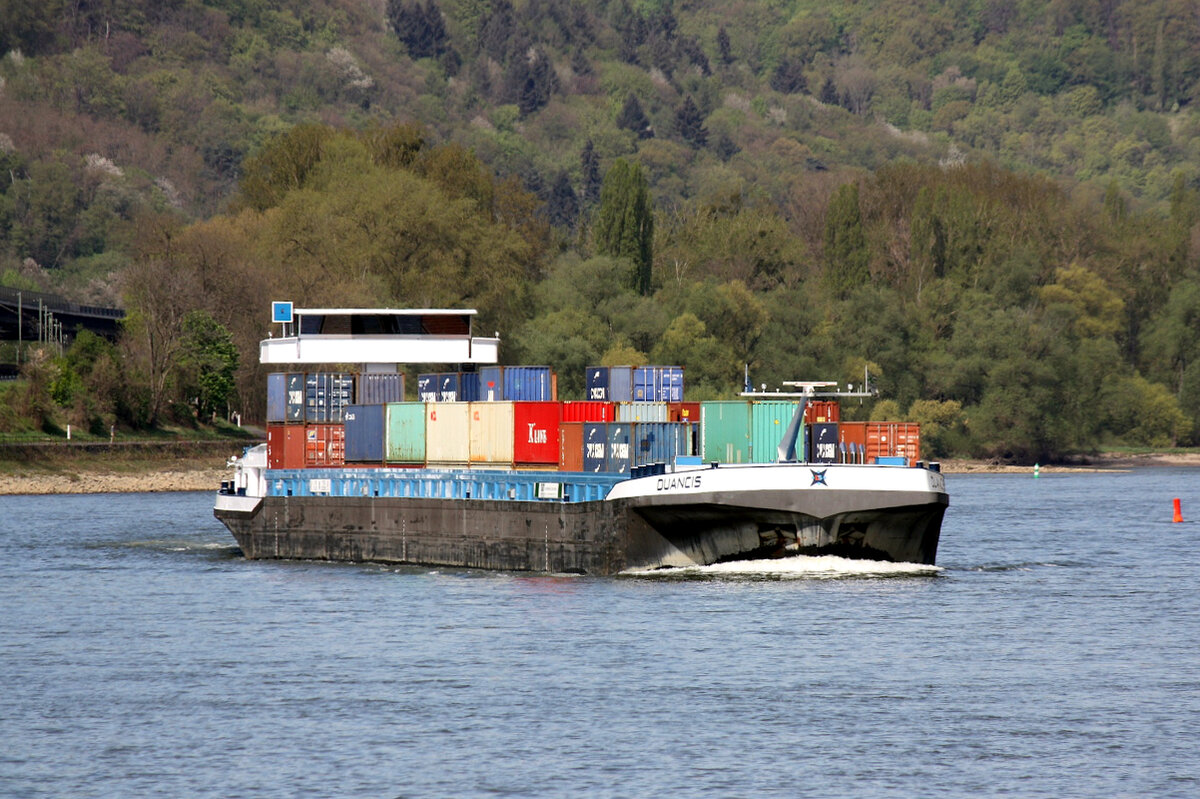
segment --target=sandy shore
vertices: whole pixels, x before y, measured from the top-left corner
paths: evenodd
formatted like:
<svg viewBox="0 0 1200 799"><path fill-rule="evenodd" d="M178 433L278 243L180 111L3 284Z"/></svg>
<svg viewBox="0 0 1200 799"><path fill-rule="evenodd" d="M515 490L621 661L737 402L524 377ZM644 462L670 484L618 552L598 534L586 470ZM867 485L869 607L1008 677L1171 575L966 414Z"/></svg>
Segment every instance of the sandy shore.
<svg viewBox="0 0 1200 799"><path fill-rule="evenodd" d="M221 481L232 477L232 470L207 464L192 469L174 462L161 468L148 468L136 471L115 472L97 468L82 468L77 471L65 470L48 473L0 474L0 495L202 491L216 491ZM1169 466L1200 466L1200 452L1182 454L1112 455L1098 456L1077 464L1040 466L1040 473L1045 474ZM977 461L951 459L942 461L942 471L947 474L1006 473L1032 473L1031 465L1016 466Z"/></svg>

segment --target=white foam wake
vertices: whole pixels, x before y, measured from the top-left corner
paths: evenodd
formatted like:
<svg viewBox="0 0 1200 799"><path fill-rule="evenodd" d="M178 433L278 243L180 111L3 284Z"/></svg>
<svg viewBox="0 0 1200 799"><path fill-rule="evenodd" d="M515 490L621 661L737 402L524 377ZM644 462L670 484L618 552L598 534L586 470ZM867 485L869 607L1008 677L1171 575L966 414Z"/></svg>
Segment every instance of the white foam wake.
<svg viewBox="0 0 1200 799"><path fill-rule="evenodd" d="M784 579L823 579L853 577L895 576L927 576L940 572L943 568L933 565L850 559L834 556L796 556L771 559L733 561L703 566L627 571L626 575L660 577L740 577Z"/></svg>

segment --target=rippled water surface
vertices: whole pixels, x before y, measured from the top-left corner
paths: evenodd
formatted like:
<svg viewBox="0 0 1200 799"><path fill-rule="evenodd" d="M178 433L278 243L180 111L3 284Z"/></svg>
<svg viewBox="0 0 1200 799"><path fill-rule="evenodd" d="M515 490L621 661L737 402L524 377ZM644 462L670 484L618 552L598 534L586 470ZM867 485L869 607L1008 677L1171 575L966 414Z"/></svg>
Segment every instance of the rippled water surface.
<svg viewBox="0 0 1200 799"><path fill-rule="evenodd" d="M0 497L0 797L456 797L841 796L1196 797L1200 786L1200 523L1171 524L1171 500L1200 520L1200 469L1148 469L1128 473L953 476L937 569L810 558L599 579L314 563L247 562L212 515L210 494Z"/></svg>

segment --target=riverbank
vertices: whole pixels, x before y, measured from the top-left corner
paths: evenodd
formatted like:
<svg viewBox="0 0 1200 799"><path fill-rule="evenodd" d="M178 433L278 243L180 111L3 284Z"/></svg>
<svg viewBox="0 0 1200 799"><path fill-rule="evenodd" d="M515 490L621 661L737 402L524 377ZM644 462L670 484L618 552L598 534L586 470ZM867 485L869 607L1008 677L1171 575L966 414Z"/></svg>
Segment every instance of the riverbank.
<svg viewBox="0 0 1200 799"><path fill-rule="evenodd" d="M95 457L33 459L0 461L0 495L215 491L221 481L230 478L232 472L225 466L228 455L240 453L242 444L229 444L229 452L201 452L159 459L136 455L131 457ZM1040 474L1121 470L1145 467L1200 466L1200 452L1183 453L1111 454L1092 456L1085 462L1039 466ZM1027 465L1015 466L983 461L951 459L942 462L942 471L947 474L1030 474L1034 467Z"/></svg>

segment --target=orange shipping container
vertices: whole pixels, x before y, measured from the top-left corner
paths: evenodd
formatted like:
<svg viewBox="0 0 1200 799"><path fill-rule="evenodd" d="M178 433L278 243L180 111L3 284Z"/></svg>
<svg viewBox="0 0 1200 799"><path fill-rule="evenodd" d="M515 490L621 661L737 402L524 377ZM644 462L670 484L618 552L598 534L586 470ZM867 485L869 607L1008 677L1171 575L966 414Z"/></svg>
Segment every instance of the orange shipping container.
<svg viewBox="0 0 1200 799"><path fill-rule="evenodd" d="M304 464L306 468L340 466L345 464L345 428L343 424L315 424L305 426Z"/></svg>
<svg viewBox="0 0 1200 799"><path fill-rule="evenodd" d="M919 424L906 422L868 422L866 429L866 441L867 463L872 463L876 457L906 457L910 465L919 460Z"/></svg>
<svg viewBox="0 0 1200 799"><path fill-rule="evenodd" d="M559 425L559 446L560 450L559 467L561 471L583 472L583 432L584 422L564 422Z"/></svg>
<svg viewBox="0 0 1200 799"><path fill-rule="evenodd" d="M805 406L805 424L822 423L835 423L840 422L840 403L836 400L812 400Z"/></svg>
<svg viewBox="0 0 1200 799"><path fill-rule="evenodd" d="M839 461L846 463L865 463L865 456L867 429L867 422L841 422L838 429L839 441Z"/></svg>

